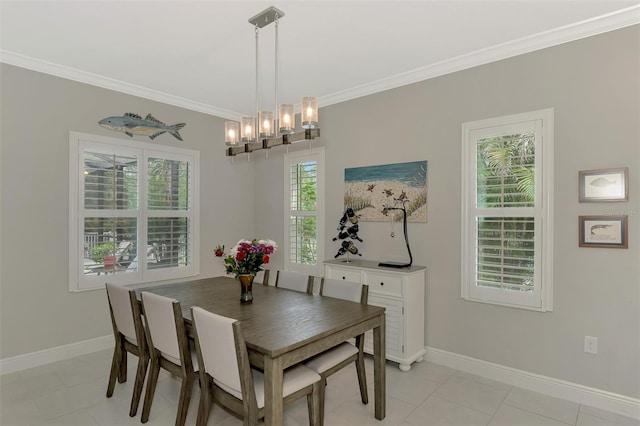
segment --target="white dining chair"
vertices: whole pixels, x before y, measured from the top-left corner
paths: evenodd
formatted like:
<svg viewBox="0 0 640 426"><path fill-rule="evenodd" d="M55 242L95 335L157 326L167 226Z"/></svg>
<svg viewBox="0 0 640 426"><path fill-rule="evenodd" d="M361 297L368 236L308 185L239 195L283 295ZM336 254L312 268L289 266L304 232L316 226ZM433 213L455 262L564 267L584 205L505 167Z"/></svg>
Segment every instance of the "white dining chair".
<svg viewBox="0 0 640 426"><path fill-rule="evenodd" d="M254 281L254 284L264 284L262 285L268 286L269 283L270 271L269 269L265 269L260 271L256 274Z"/></svg>
<svg viewBox="0 0 640 426"><path fill-rule="evenodd" d="M256 425L259 419L264 417L265 397L264 374L251 368L241 323L233 319L215 314L198 307L192 307L193 326L195 333L196 349L201 367L200 372L201 394L196 425L206 426L211 406L212 399L244 418L244 425ZM321 425L320 407L324 405L320 400L321 392L321 376L301 364L285 370L283 378L283 395L285 404L306 395L309 413L309 421L311 425Z"/></svg>
<svg viewBox="0 0 640 426"><path fill-rule="evenodd" d="M150 358L139 306L135 292L117 284L107 283L106 289L112 325L115 339L115 345L106 395L109 399L113 395L116 379L121 383L127 381L127 354L130 353L138 357L138 363L131 402L129 415L132 417L136 415L143 388L143 384Z"/></svg>
<svg viewBox="0 0 640 426"><path fill-rule="evenodd" d="M322 381L320 401L324 403L326 383L328 377L355 361L362 403L368 405L368 396L364 360L364 333L355 337L355 345L349 342L344 342L309 359L304 364L322 376ZM320 288L320 295L324 297L331 297L366 304L368 299L368 285L350 281L322 278ZM324 406L320 407L320 415L324 416Z"/></svg>
<svg viewBox="0 0 640 426"><path fill-rule="evenodd" d="M314 281L314 276L292 271L288 271L278 270L276 276L275 286L281 288L303 292L312 293Z"/></svg>
<svg viewBox="0 0 640 426"><path fill-rule="evenodd" d="M146 335L151 357L151 363L141 419L142 424L148 421L158 379L160 367L175 375L182 378L181 388L175 426L184 426L194 381L197 377L198 363L195 351L190 348L180 304L177 300L147 292L141 292L144 314Z"/></svg>

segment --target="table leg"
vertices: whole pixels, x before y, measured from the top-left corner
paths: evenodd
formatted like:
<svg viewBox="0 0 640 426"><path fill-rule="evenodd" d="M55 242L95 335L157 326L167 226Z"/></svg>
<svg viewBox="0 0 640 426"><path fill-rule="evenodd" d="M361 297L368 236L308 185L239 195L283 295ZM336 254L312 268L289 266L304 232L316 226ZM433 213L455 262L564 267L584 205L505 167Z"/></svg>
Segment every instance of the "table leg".
<svg viewBox="0 0 640 426"><path fill-rule="evenodd" d="M373 329L374 372L375 409L375 418L382 421L386 415L386 347L385 328L386 322L385 315L382 313L380 321L380 326Z"/></svg>
<svg viewBox="0 0 640 426"><path fill-rule="evenodd" d="M279 426L283 424L283 363L281 357L271 358L264 356L264 363L265 397L265 413L264 422L266 426Z"/></svg>

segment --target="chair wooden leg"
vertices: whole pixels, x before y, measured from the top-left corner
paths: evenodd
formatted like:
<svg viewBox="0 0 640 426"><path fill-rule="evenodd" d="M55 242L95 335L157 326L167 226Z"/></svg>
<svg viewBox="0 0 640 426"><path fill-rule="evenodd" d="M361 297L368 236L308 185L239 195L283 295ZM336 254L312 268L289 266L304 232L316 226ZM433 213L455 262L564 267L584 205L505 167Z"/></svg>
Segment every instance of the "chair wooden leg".
<svg viewBox="0 0 640 426"><path fill-rule="evenodd" d="M120 353L121 350L118 344L116 342L112 359L112 363L111 367L106 396L109 398L113 395L116 379L118 378L119 374L121 354Z"/></svg>
<svg viewBox="0 0 640 426"><path fill-rule="evenodd" d="M184 426L188 410L191 394L192 392L194 376L187 375L182 381L177 413L175 425L178 426Z"/></svg>
<svg viewBox="0 0 640 426"><path fill-rule="evenodd" d="M159 363L157 359L152 359L149 374L146 392L145 395L141 420L142 423L146 423L148 421L156 387L158 379L160 367Z"/></svg>
<svg viewBox="0 0 640 426"><path fill-rule="evenodd" d="M256 410L254 410L250 409L248 413L244 415L243 422L243 426L254 426L258 424L258 414Z"/></svg>
<svg viewBox="0 0 640 426"><path fill-rule="evenodd" d="M118 379L119 383L123 383L126 382L127 378L127 361L128 355L126 350L124 350L124 346L122 344L121 346L121 352L120 369Z"/></svg>
<svg viewBox="0 0 640 426"><path fill-rule="evenodd" d="M133 417L136 415L139 404L140 398L143 390L144 380L149 361L149 356L144 356L139 357L138 364L134 386L133 393L130 410L129 417Z"/></svg>
<svg viewBox="0 0 640 426"><path fill-rule="evenodd" d="M368 393L366 381L366 377L364 360L364 356L360 356L355 360L358 379L360 389L362 404L368 404Z"/></svg>
<svg viewBox="0 0 640 426"><path fill-rule="evenodd" d="M315 411L314 402L315 395L312 392L311 394L307 394L306 398L307 398L308 411L309 425L312 426L314 425L314 422L317 416L317 412Z"/></svg>
<svg viewBox="0 0 640 426"><path fill-rule="evenodd" d="M325 377L312 385L312 394L307 396L309 415L309 424L315 426L322 426L324 423L324 419L325 399L327 382Z"/></svg>
<svg viewBox="0 0 640 426"><path fill-rule="evenodd" d="M205 426L207 424L211 406L211 390L208 382L202 383L202 379L200 382L200 390L201 392L197 418L196 423L197 426Z"/></svg>

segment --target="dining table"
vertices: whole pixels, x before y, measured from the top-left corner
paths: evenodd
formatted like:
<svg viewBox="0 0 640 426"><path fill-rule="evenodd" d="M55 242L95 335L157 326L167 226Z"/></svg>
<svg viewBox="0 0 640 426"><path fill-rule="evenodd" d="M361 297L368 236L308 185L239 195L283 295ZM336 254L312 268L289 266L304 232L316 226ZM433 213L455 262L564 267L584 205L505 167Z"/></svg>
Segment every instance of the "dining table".
<svg viewBox="0 0 640 426"><path fill-rule="evenodd" d="M241 322L251 365L263 371L265 383L265 424L269 426L283 424L283 371L288 368L369 330L373 330L374 400L374 417L382 421L386 414L385 341L385 308L258 284L253 285L253 303L240 303L240 286L238 281L230 277L221 276L184 282L136 288L139 299L142 290L179 300L188 335L193 336L191 308L197 306L209 311Z"/></svg>

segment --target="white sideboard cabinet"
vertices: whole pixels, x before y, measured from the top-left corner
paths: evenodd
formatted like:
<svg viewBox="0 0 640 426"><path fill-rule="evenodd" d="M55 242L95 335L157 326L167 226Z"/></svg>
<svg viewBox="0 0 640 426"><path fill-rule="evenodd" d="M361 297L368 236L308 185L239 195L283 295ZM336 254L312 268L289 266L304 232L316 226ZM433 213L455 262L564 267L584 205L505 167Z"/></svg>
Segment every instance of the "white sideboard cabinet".
<svg viewBox="0 0 640 426"><path fill-rule="evenodd" d="M368 304L386 307L386 359L399 363L399 368L403 371L409 371L412 363L422 361L425 353L424 336L425 278L425 266L414 266L400 269L378 266L378 262L363 260L353 260L348 263L338 260L325 261L324 276L328 278L366 283L369 287ZM365 336L365 351L372 354L372 331Z"/></svg>

